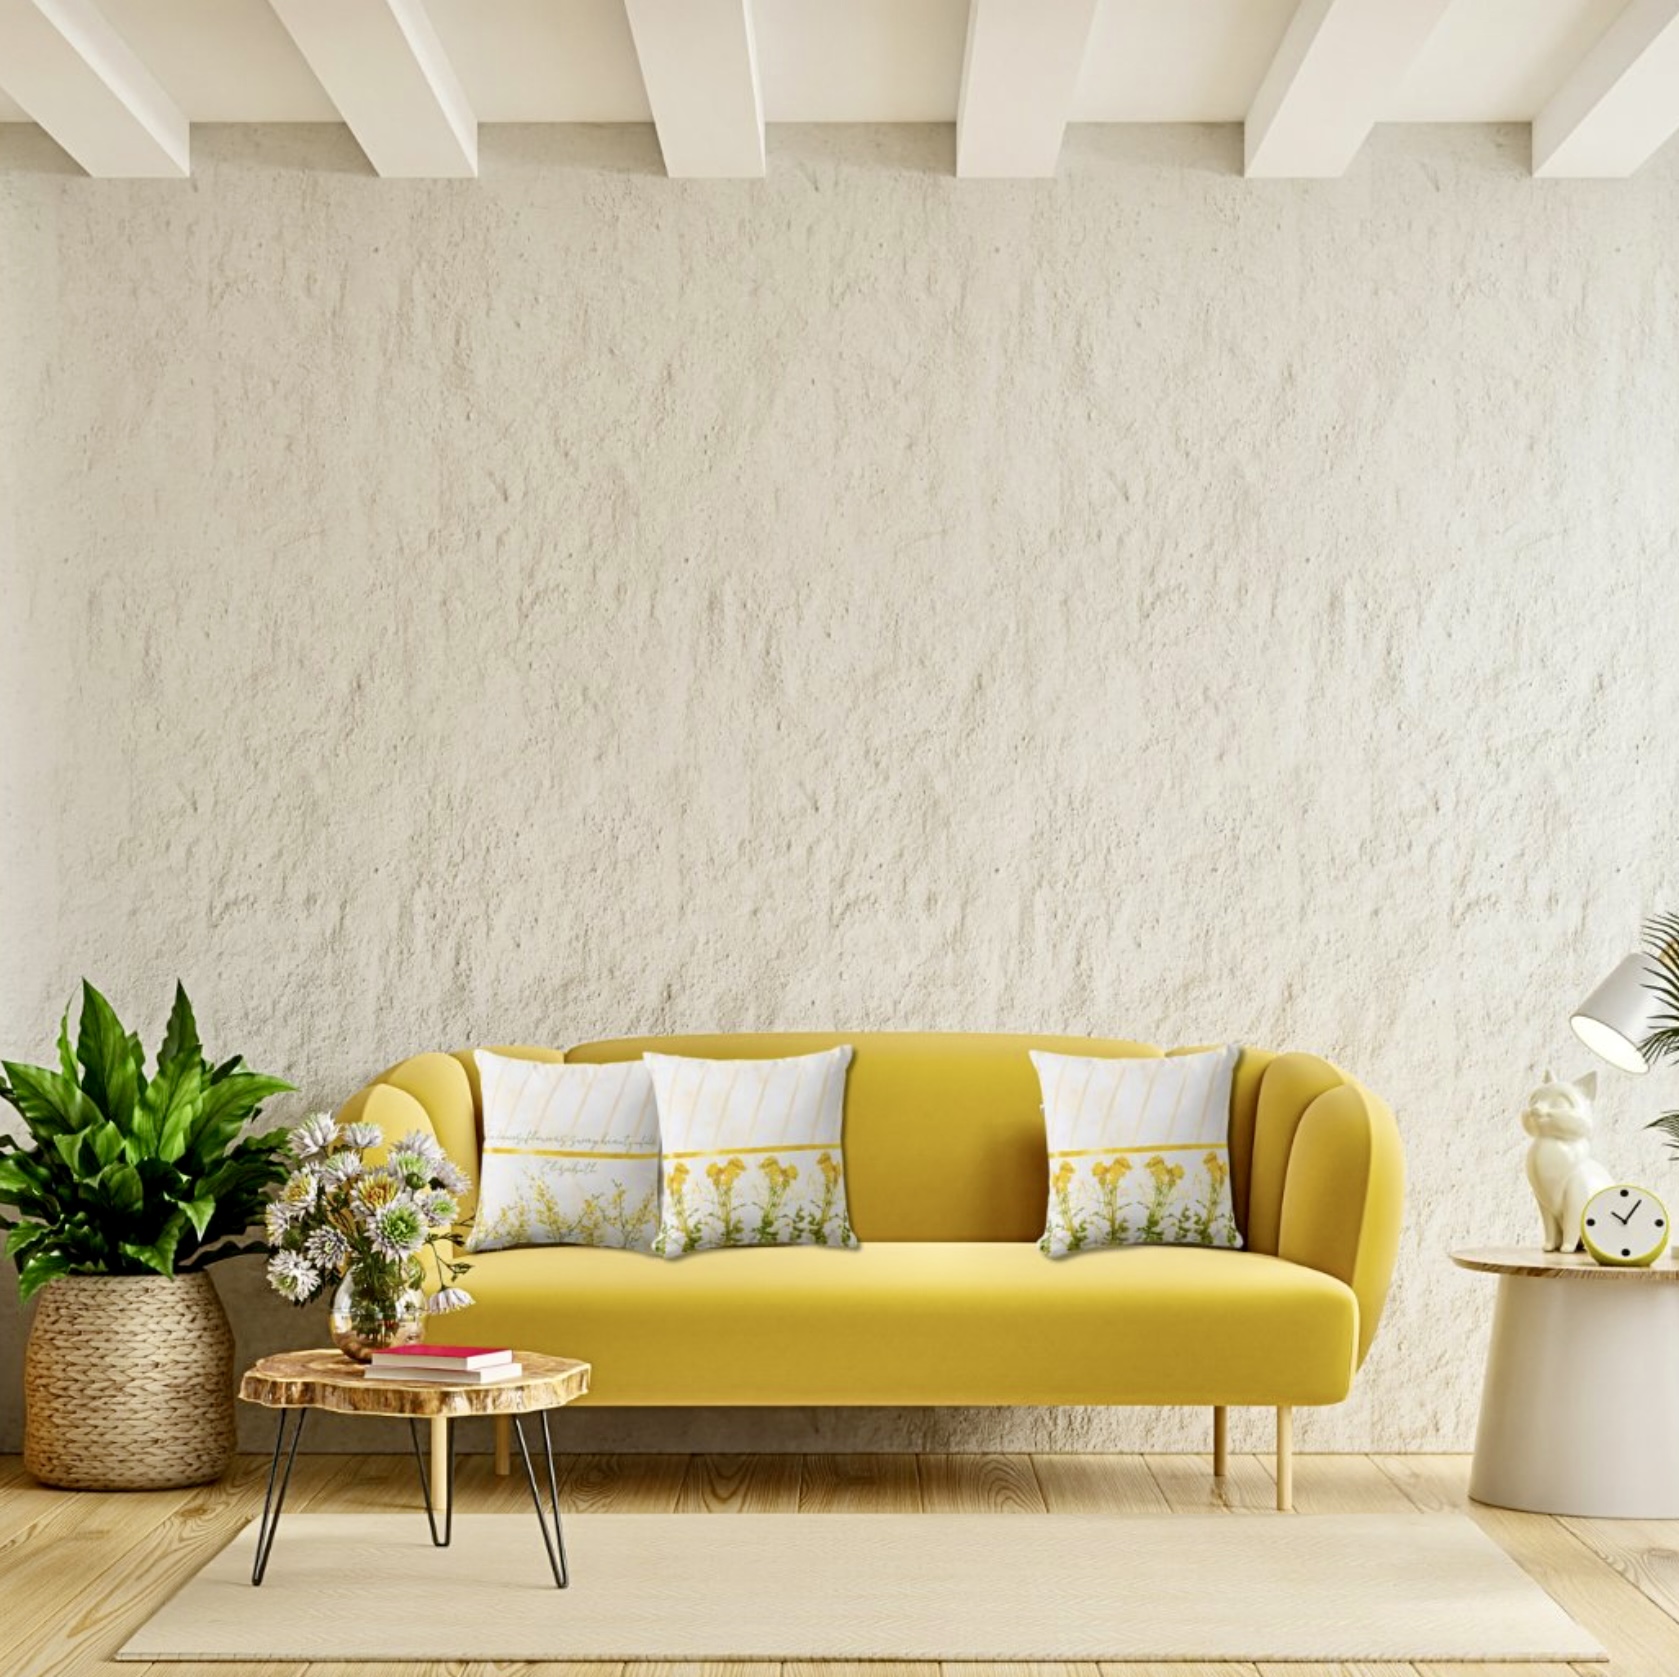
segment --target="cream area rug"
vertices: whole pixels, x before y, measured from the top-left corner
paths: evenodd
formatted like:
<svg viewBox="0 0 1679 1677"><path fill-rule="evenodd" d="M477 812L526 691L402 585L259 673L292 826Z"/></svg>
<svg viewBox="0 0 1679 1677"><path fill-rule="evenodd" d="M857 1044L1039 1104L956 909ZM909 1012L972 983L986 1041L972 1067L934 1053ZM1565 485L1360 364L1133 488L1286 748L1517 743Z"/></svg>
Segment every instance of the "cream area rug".
<svg viewBox="0 0 1679 1677"><path fill-rule="evenodd" d="M1495 1661L1600 1658L1604 1650L1466 1517L1451 1515L1277 1517L873 1514L763 1515L581 1514L565 1518L571 1587L556 1590L533 1514L457 1516L451 1548L432 1549L423 1515L299 1514L282 1520L263 1586L249 1584L255 1527L248 1527L127 1641L119 1660L800 1660L1089 1661L1094 1660Z"/></svg>

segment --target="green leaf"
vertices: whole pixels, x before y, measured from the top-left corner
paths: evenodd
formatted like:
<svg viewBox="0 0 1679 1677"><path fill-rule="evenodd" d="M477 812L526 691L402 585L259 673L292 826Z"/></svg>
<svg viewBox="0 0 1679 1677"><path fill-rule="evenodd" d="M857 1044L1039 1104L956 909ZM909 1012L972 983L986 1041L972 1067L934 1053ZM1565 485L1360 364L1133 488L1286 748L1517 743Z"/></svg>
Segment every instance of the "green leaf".
<svg viewBox="0 0 1679 1677"><path fill-rule="evenodd" d="M185 1154L192 1130L201 1112L206 1087L203 1063L197 1056L176 1055L163 1063L139 1102L133 1133L136 1145L147 1153L171 1162Z"/></svg>
<svg viewBox="0 0 1679 1677"><path fill-rule="evenodd" d="M134 1166L125 1161L120 1161L99 1172L88 1184L102 1203L119 1213L130 1213L140 1210L145 1200L141 1179Z"/></svg>
<svg viewBox="0 0 1679 1677"><path fill-rule="evenodd" d="M182 1199L201 1195L204 1190L196 1186L177 1165L154 1158L143 1158L135 1162L135 1168L141 1180L147 1202L166 1200L172 1203Z"/></svg>
<svg viewBox="0 0 1679 1677"><path fill-rule="evenodd" d="M71 1261L61 1253L54 1251L37 1254L25 1264L19 1274L19 1292L21 1300L26 1301L46 1283L71 1272Z"/></svg>
<svg viewBox="0 0 1679 1677"><path fill-rule="evenodd" d="M82 1172L81 1155L84 1139L90 1132L81 1131L70 1134L59 1134L52 1138L54 1148L69 1171L78 1177Z"/></svg>
<svg viewBox="0 0 1679 1677"><path fill-rule="evenodd" d="M202 1238L209 1223L217 1208L215 1198L205 1197L182 1202L181 1209L186 1215L192 1226L195 1236Z"/></svg>
<svg viewBox="0 0 1679 1677"><path fill-rule="evenodd" d="M221 1153L260 1104L272 1095L292 1091L293 1086L281 1079L248 1072L234 1072L205 1091L202 1110L191 1131L190 1144L199 1157Z"/></svg>
<svg viewBox="0 0 1679 1677"><path fill-rule="evenodd" d="M129 1033L126 1038L135 1081L136 1099L144 1093L147 1083L145 1072L145 1053L139 1037L136 1033Z"/></svg>
<svg viewBox="0 0 1679 1677"><path fill-rule="evenodd" d="M7 1098L23 1116L36 1138L44 1140L61 1133L83 1130L102 1121L103 1115L75 1081L47 1069L10 1062L2 1062L8 1086Z"/></svg>
<svg viewBox="0 0 1679 1677"><path fill-rule="evenodd" d="M12 1229L5 1242L5 1256L14 1261L25 1258L32 1250L51 1238L52 1230L35 1224L23 1224Z"/></svg>
<svg viewBox="0 0 1679 1677"><path fill-rule="evenodd" d="M147 1268L166 1276L174 1273L175 1254L186 1222L185 1214L178 1209L169 1219L162 1233L152 1243L121 1242L120 1249L123 1254Z"/></svg>
<svg viewBox="0 0 1679 1677"><path fill-rule="evenodd" d="M234 1055L217 1066L212 1071L210 1081L214 1083L220 1083L233 1073L238 1070L243 1063L243 1055Z"/></svg>
<svg viewBox="0 0 1679 1677"><path fill-rule="evenodd" d="M113 1124L105 1122L85 1133L100 1168L106 1167L124 1154L125 1139L121 1131Z"/></svg>
<svg viewBox="0 0 1679 1677"><path fill-rule="evenodd" d="M1668 1146L1679 1153L1679 1111L1673 1111L1665 1114L1645 1125L1646 1129L1662 1131L1667 1138Z"/></svg>
<svg viewBox="0 0 1679 1677"><path fill-rule="evenodd" d="M35 1172L27 1161L27 1155L15 1154L10 1157L0 1158L0 1203L19 1203L14 1197L20 1195L39 1196L42 1189Z"/></svg>
<svg viewBox="0 0 1679 1677"><path fill-rule="evenodd" d="M192 1006L182 984L178 980L173 1004L158 1058L159 1074L175 1059L186 1056L196 1059L202 1059L201 1045Z"/></svg>
<svg viewBox="0 0 1679 1677"><path fill-rule="evenodd" d="M1661 1008L1652 1021L1656 1028L1639 1046L1647 1063L1679 1058L1679 915L1659 914L1649 917L1644 926L1644 944L1654 976L1647 986L1657 997Z"/></svg>
<svg viewBox="0 0 1679 1677"><path fill-rule="evenodd" d="M130 1129L139 1088L131 1043L106 998L89 982L84 980L82 1010L76 1056L83 1070L82 1085L86 1093L111 1121L126 1129Z"/></svg>
<svg viewBox="0 0 1679 1677"><path fill-rule="evenodd" d="M78 1070L70 1040L68 1020L69 1012L67 1008L61 1017L57 1043L61 1073L68 1082L79 1085Z"/></svg>

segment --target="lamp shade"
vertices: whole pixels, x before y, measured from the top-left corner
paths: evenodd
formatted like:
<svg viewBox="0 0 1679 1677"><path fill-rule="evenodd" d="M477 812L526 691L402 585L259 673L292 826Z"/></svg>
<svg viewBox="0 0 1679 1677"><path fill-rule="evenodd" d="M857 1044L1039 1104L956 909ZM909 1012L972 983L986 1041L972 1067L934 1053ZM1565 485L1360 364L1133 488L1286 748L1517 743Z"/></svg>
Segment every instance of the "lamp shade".
<svg viewBox="0 0 1679 1677"><path fill-rule="evenodd" d="M1657 1028L1662 1001L1652 986L1660 980L1661 970L1650 956L1638 951L1624 958L1574 1012L1570 1020L1575 1033L1588 1048L1616 1068L1629 1073L1642 1074L1650 1069L1640 1047Z"/></svg>

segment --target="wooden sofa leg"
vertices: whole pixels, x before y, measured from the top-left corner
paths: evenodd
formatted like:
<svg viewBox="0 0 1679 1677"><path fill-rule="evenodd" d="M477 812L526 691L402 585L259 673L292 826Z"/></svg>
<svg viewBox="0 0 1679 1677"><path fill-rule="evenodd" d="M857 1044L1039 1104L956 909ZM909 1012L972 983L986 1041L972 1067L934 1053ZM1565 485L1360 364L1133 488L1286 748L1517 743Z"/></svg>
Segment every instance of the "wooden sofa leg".
<svg viewBox="0 0 1679 1677"><path fill-rule="evenodd" d="M1222 1479L1227 1476L1227 1408L1223 1406L1213 1406L1213 1473L1215 1478Z"/></svg>
<svg viewBox="0 0 1679 1677"><path fill-rule="evenodd" d="M511 1446L512 1424L509 1416L499 1415L494 1418L494 1471L497 1476L509 1476L511 1472Z"/></svg>
<svg viewBox="0 0 1679 1677"><path fill-rule="evenodd" d="M430 1487L433 1512L440 1516L444 1513L449 1493L450 1435L450 1419L445 1416L435 1416L431 1419L430 1434Z"/></svg>
<svg viewBox="0 0 1679 1677"><path fill-rule="evenodd" d="M1292 1406L1279 1406L1277 1411L1276 1471L1277 1507L1279 1511L1290 1512L1293 1508Z"/></svg>

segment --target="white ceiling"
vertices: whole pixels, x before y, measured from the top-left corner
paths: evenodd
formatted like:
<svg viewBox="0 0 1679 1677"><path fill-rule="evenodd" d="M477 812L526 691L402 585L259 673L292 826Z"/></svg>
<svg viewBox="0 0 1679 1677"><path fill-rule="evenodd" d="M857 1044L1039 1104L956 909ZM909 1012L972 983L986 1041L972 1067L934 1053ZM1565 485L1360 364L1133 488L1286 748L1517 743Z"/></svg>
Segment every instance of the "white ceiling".
<svg viewBox="0 0 1679 1677"><path fill-rule="evenodd" d="M949 122L956 116L969 0L752 0L764 116L769 122ZM623 0L424 0L477 119L483 122L646 122L651 114ZM1072 106L1072 120L1090 122L1239 121L1244 117L1294 12L1296 0L1099 0ZM1626 0L1453 0L1383 113L1383 120L1418 122L1528 121L1622 11ZM197 122L337 121L339 114L266 0L100 0L106 17L188 118ZM0 91L0 121L27 121L22 109Z"/></svg>

